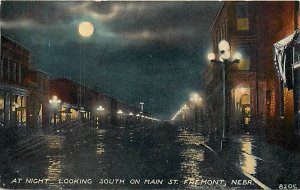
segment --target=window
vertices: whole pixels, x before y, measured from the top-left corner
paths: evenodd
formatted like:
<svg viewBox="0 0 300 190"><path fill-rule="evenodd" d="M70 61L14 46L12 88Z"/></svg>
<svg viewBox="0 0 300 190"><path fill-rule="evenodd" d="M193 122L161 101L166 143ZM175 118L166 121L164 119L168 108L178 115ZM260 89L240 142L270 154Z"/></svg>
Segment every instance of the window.
<svg viewBox="0 0 300 190"><path fill-rule="evenodd" d="M247 49L249 48L237 48L239 49L241 54L242 54L242 58L241 58L239 63L238 66L238 70L242 70L247 71L245 70L250 70L250 50Z"/></svg>
<svg viewBox="0 0 300 190"><path fill-rule="evenodd" d="M17 99L15 106L16 107L17 115L17 119L18 123L22 125L25 124L26 124L26 97L18 96Z"/></svg>
<svg viewBox="0 0 300 190"><path fill-rule="evenodd" d="M249 20L248 5L246 3L242 2L238 2L236 5L236 10L237 26L237 30L241 31L245 30L249 30Z"/></svg>
<svg viewBox="0 0 300 190"><path fill-rule="evenodd" d="M71 115L71 119L73 120L77 120L78 116L77 115L77 111L73 109L70 109Z"/></svg>

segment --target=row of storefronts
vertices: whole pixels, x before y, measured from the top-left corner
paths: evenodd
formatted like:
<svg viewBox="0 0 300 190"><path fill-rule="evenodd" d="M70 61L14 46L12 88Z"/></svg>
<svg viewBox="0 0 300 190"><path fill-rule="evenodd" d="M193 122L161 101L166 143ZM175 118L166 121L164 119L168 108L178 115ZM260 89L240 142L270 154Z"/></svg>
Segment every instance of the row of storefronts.
<svg viewBox="0 0 300 190"><path fill-rule="evenodd" d="M120 122L118 112L119 110L123 115L131 113L134 114L140 113L140 109L135 107L130 106L120 101L113 97L104 94L67 78L50 79L48 74L42 71L36 70L32 70L30 66L30 51L26 48L9 38L2 36L1 37L0 95L0 123L1 127L15 127L30 126L28 127L62 125L77 121L82 121L97 122L103 124L117 124Z"/></svg>

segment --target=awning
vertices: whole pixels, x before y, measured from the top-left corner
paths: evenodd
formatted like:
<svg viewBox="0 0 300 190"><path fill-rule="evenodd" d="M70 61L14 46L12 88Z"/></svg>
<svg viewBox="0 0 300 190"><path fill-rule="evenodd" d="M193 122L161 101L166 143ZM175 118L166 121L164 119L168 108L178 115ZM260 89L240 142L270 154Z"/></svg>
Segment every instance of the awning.
<svg viewBox="0 0 300 190"><path fill-rule="evenodd" d="M274 60L275 66L278 73L278 76L283 83L283 85L289 88L290 89L292 89L294 85L293 73L296 66L293 59L294 53L294 49L293 48L295 45L300 43L300 30L298 27L295 32L285 38L274 44L274 52L275 50Z"/></svg>

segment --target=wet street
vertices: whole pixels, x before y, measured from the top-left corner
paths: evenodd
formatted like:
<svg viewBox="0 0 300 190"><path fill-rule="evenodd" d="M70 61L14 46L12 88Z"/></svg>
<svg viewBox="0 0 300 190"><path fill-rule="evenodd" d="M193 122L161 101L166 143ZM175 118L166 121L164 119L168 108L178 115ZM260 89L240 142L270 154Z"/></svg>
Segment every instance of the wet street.
<svg viewBox="0 0 300 190"><path fill-rule="evenodd" d="M183 130L171 125L143 127L130 126L106 129L100 128L92 128L88 126L76 126L55 130L41 131L32 137L20 141L5 150L1 156L0 174L2 188L38 189L43 188L57 189L66 188L76 189L125 188L129 189L184 188L243 189L279 189L284 186L295 189L300 187L300 172L298 168L300 164L300 154L296 152L291 152L274 145L265 143L262 138L250 136L251 135L233 137L230 141L222 144L217 141L212 141L201 135Z"/></svg>

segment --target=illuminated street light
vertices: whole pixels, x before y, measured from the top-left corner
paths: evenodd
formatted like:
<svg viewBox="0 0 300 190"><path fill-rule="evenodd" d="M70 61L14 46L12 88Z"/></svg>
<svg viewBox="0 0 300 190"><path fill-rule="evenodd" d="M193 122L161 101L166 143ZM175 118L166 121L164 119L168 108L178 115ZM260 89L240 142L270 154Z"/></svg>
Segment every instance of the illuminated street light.
<svg viewBox="0 0 300 190"><path fill-rule="evenodd" d="M49 103L53 105L53 104L57 104L61 103L61 100L56 97L58 96L53 96L52 99L49 100Z"/></svg>
<svg viewBox="0 0 300 190"><path fill-rule="evenodd" d="M195 104L200 104L202 102L202 98L200 97L198 93L193 93L190 97L190 101Z"/></svg>
<svg viewBox="0 0 300 190"><path fill-rule="evenodd" d="M202 102L202 99L198 93L194 93L190 95L190 101L194 107L193 106L194 110L195 123L195 125L196 123L195 128L197 128L199 122L198 115L198 108Z"/></svg>
<svg viewBox="0 0 300 190"><path fill-rule="evenodd" d="M121 110L120 109L117 113L117 114L122 115L124 112Z"/></svg>
<svg viewBox="0 0 300 190"><path fill-rule="evenodd" d="M131 112L130 111L129 116L133 116L133 113Z"/></svg>
<svg viewBox="0 0 300 190"><path fill-rule="evenodd" d="M100 105L97 109L97 111L101 111L99 112L106 110Z"/></svg>
<svg viewBox="0 0 300 190"><path fill-rule="evenodd" d="M52 99L49 100L49 102L52 108L54 113L53 112L54 116L54 125L55 127L57 123L56 118L57 120L56 116L57 118L57 113L59 109L60 105L59 105L61 102L60 98L59 100L57 96L53 96Z"/></svg>
<svg viewBox="0 0 300 190"><path fill-rule="evenodd" d="M105 110L103 106L99 105L100 106L95 109L99 112L100 123L101 121L102 123L102 112ZM97 118L97 126L98 124L98 116Z"/></svg>
<svg viewBox="0 0 300 190"><path fill-rule="evenodd" d="M224 140L228 138L228 117L227 90L227 83L226 68L228 64L238 64L240 61L241 57L242 57L240 53L236 53L233 58L233 60L229 60L231 56L230 47L229 43L225 40L221 40L218 45L220 57L219 55L219 61L217 60L215 54L213 53L208 54L208 57L209 61L215 63L220 64L222 65L223 75L223 132L222 137Z"/></svg>
<svg viewBox="0 0 300 190"><path fill-rule="evenodd" d="M240 60L242 57L241 53L237 52L238 53L235 53L233 57L235 61L236 60Z"/></svg>

